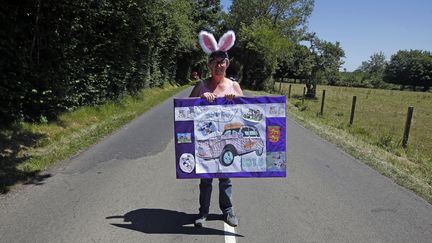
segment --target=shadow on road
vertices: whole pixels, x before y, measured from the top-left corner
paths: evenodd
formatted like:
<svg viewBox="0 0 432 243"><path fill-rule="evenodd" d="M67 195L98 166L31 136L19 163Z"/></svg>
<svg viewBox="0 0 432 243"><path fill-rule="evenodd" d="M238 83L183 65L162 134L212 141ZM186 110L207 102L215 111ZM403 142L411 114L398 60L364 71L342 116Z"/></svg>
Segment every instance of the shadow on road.
<svg viewBox="0 0 432 243"><path fill-rule="evenodd" d="M129 222L124 224L112 223L110 224L112 225L123 228L137 231L149 234L176 234L199 235L228 235L232 236L243 237L242 235L232 233L221 230L203 227L199 228L194 227L193 223L196 216L195 214L188 214L176 211L163 209L139 209L137 210L131 211L122 216L110 216L105 219L123 219L124 222ZM222 215L210 214L207 221L218 220L222 220Z"/></svg>
<svg viewBox="0 0 432 243"><path fill-rule="evenodd" d="M29 148L37 147L38 143L47 137L44 134L31 132L24 129L19 126L2 127L0 123L0 194L7 193L10 189L10 187L19 183L41 185L43 184L46 178L50 177L50 175L43 175L38 172L40 171L32 171L24 170L19 168L20 165L28 161L33 157L26 155Z"/></svg>

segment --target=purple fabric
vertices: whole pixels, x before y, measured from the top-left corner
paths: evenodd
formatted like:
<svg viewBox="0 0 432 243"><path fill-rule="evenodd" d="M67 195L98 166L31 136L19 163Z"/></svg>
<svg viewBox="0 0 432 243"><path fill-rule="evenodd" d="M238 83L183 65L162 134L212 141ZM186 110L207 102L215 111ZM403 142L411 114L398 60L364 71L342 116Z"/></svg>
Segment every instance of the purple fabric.
<svg viewBox="0 0 432 243"><path fill-rule="evenodd" d="M174 107L183 107L200 106L215 105L238 104L249 104L272 103L286 103L286 96L257 96L255 97L238 97L234 98L231 102L223 98L218 98L212 103L208 103L205 99L199 98L178 98L174 99Z"/></svg>
<svg viewBox="0 0 432 243"><path fill-rule="evenodd" d="M260 97L238 97L229 102L224 98L216 98L215 102L209 104L205 99L199 98L186 98L174 99L175 164L176 168L176 178L181 179L204 178L232 178L236 177L240 178L259 177L286 177L286 114L285 116L286 101L284 96L262 96ZM260 107L265 111L263 115L262 125L256 125L256 127L263 127L258 138L264 140L265 149L262 153L247 151L247 154L235 154L235 159L231 166L234 168L229 171L223 171L231 167L219 165L221 157L216 157L209 159L204 159L199 155L195 148L198 144L195 137L201 134L201 130L197 130L198 134L195 134L196 125L203 120L196 120L196 112L191 115L187 111L198 111L206 106L210 108L215 105L224 109L228 109L235 107L246 110L251 107ZM202 168L207 168L203 164L218 164L220 170L215 172L203 172ZM267 108L273 105L279 108L279 113L270 115ZM248 168L258 168L259 171L252 171ZM226 132L221 127L225 126L220 126L219 130ZM255 163L260 165L255 167ZM265 134L261 134L264 130Z"/></svg>
<svg viewBox="0 0 432 243"><path fill-rule="evenodd" d="M286 139L285 137L286 133L285 128L285 119L287 118L267 118L266 121L267 128L266 141L267 151L275 152L284 151L285 151L285 143ZM268 129L270 127L280 127L280 137L278 141L276 142L271 142L269 138L269 134Z"/></svg>

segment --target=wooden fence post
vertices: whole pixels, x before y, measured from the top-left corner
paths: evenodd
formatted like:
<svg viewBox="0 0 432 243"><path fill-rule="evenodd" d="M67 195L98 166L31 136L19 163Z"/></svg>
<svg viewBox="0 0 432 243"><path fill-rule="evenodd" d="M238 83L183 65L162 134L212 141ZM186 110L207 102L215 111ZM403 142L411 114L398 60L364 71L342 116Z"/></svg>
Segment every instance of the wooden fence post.
<svg viewBox="0 0 432 243"><path fill-rule="evenodd" d="M353 123L355 111L356 103L356 96L353 96L352 101L352 105L350 119L349 125L351 126Z"/></svg>
<svg viewBox="0 0 432 243"><path fill-rule="evenodd" d="M325 98L325 90L323 90L322 97L321 107L320 111L320 115L323 115L324 106Z"/></svg>
<svg viewBox="0 0 432 243"><path fill-rule="evenodd" d="M408 143L409 133L411 125L411 122L413 114L414 107L410 106L409 108L408 106L408 111L405 124L403 138L402 142L402 146L405 148L407 148Z"/></svg>
<svg viewBox="0 0 432 243"><path fill-rule="evenodd" d="M279 82L280 80L279 85L279 93L281 93L282 89L282 84L283 78L280 78Z"/></svg>
<svg viewBox="0 0 432 243"><path fill-rule="evenodd" d="M305 96L306 92L306 87L304 87L303 90L302 103L304 103Z"/></svg>
<svg viewBox="0 0 432 243"><path fill-rule="evenodd" d="M291 83L289 86L288 93L288 98L290 98L291 94L291 85L292 87Z"/></svg>

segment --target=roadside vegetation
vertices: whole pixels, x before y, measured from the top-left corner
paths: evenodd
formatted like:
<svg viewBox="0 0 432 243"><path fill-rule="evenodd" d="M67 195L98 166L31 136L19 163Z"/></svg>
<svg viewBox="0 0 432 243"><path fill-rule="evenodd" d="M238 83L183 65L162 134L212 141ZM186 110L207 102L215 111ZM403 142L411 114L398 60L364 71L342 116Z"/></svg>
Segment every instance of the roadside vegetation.
<svg viewBox="0 0 432 243"><path fill-rule="evenodd" d="M317 87L317 99L303 99L303 92L304 84L291 84L291 98L287 99L288 103L288 112L300 123L340 147L345 151L369 165L381 173L391 178L397 183L412 190L432 204L432 129L429 122L432 116L432 93L391 90L329 86L321 85ZM414 113L407 148L402 147L402 139L408 106L414 106ZM349 125L353 95L357 97L354 120L352 126ZM326 90L323 114L320 115L322 92ZM289 84L283 83L281 92L288 97L288 90Z"/></svg>
<svg viewBox="0 0 432 243"><path fill-rule="evenodd" d="M136 96L127 96L116 102L108 102L104 104L79 108L74 111L62 113L55 121L43 121L38 123L20 122L6 129L0 129L0 193L5 193L13 186L20 183L37 183L45 177L38 174L60 161L64 160L95 143L130 121L156 105L189 86L179 86L167 85L162 88L145 89Z"/></svg>

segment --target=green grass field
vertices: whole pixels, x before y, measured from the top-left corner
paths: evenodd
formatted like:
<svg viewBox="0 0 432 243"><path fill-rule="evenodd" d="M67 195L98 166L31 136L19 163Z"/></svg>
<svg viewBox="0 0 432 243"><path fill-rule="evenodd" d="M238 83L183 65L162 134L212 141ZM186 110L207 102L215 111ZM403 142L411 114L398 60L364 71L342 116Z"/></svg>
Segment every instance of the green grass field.
<svg viewBox="0 0 432 243"><path fill-rule="evenodd" d="M413 105L414 109L414 113L410 131L407 154L410 159L417 162L432 158L432 93L401 91L358 88L326 86L317 86L317 99L313 100L306 99L304 105L306 109L304 111L308 116L315 117L330 125L340 128L347 128L350 132L360 136L370 142L386 148L396 153L401 152L401 143L408 107ZM299 106L301 103L300 99L303 92L304 85L292 85L291 95L295 98L290 100ZM353 95L357 97L355 114L353 126L349 128L348 125L350 118L352 99ZM320 111L322 92L325 88L326 92L324 112L322 117L316 115ZM286 90L289 85L285 85ZM296 96L299 100L295 101Z"/></svg>
<svg viewBox="0 0 432 243"><path fill-rule="evenodd" d="M329 139L357 157L366 160L377 160L370 164L382 173L391 177L400 184L412 189L432 202L432 93L345 87L341 87L318 85L317 90L317 98L302 100L304 84L292 84L291 97L288 101L291 112L305 122L313 123L316 131L322 135L332 130L333 138L340 136L338 139ZM401 144L406 117L409 106L414 106L414 111L407 148L403 148ZM355 115L353 125L349 127L352 99L353 95L357 97ZM322 116L318 114L320 111L322 94L322 90L326 90L324 111ZM283 83L282 88L282 93L287 95L289 84ZM342 136L341 132L349 135L352 139ZM361 144L368 144L362 149L357 149ZM413 184L423 184L422 189ZM372 148L377 147L379 151ZM279 84L275 84L278 89Z"/></svg>

